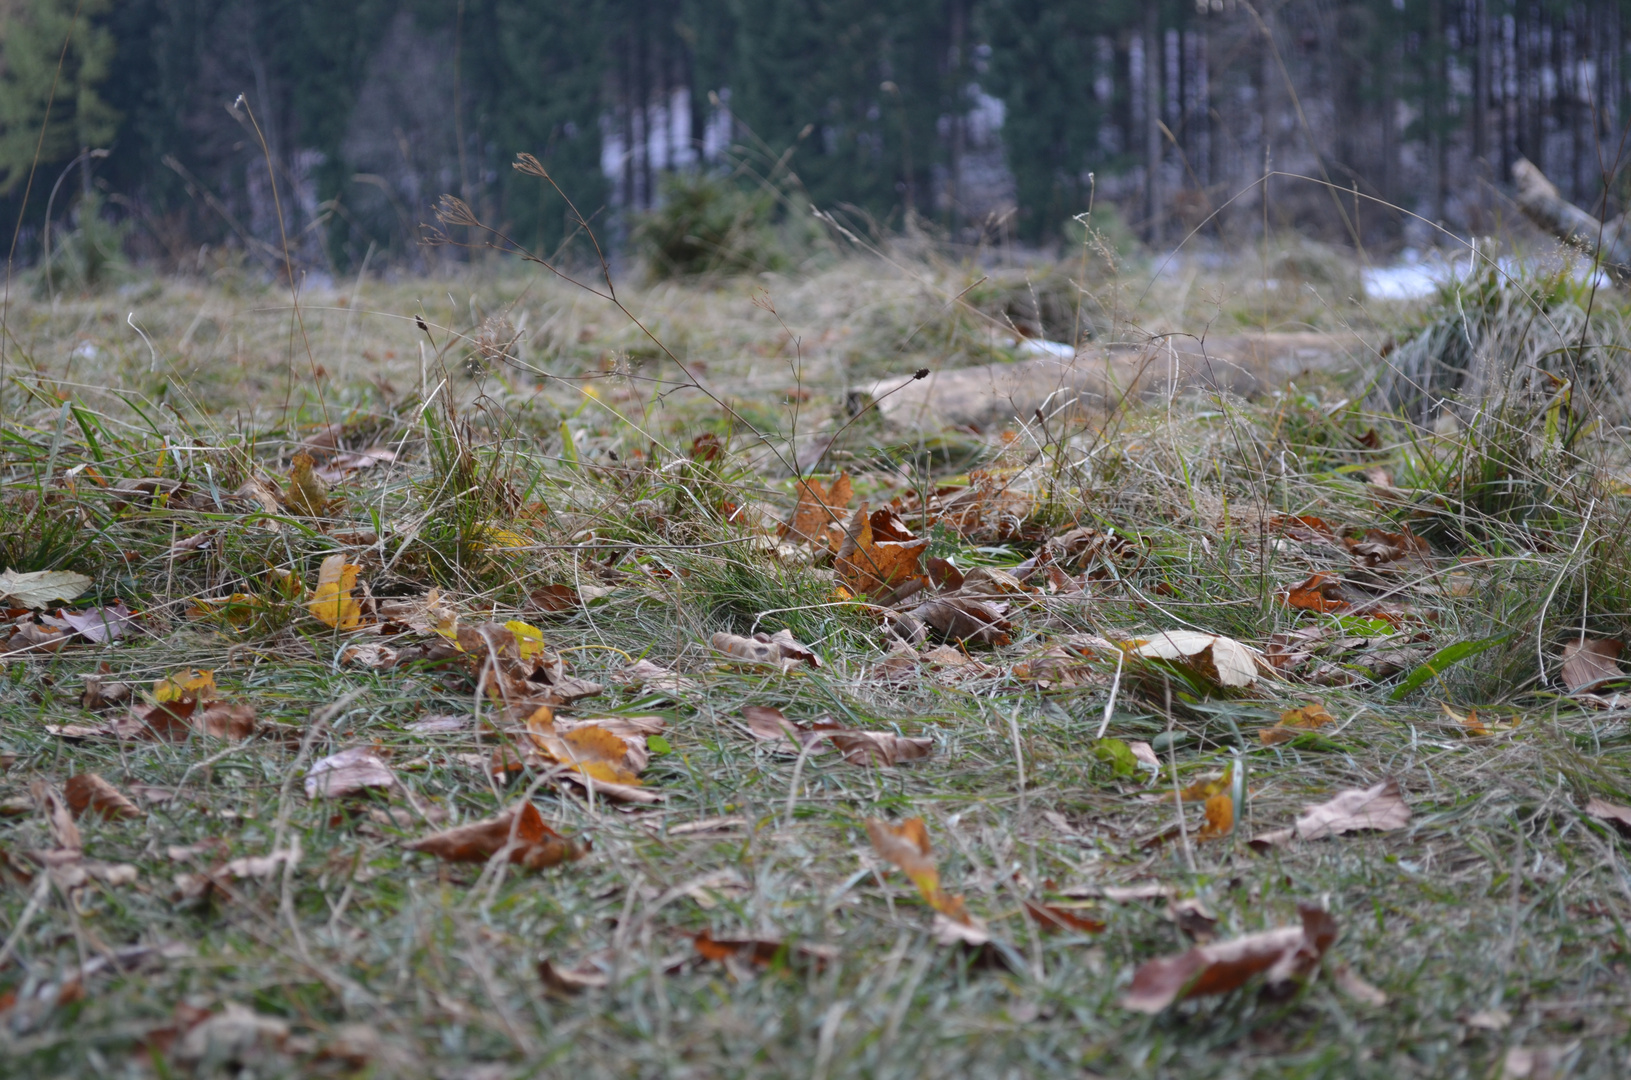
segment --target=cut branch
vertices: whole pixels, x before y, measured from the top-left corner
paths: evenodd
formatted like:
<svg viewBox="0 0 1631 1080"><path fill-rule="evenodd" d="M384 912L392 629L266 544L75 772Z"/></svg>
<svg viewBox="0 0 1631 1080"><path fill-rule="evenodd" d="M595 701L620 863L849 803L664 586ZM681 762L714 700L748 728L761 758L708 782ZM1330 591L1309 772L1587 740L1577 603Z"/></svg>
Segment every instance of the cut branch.
<svg viewBox="0 0 1631 1080"><path fill-rule="evenodd" d="M1512 168L1518 206L1533 222L1561 240L1599 259L1622 281L1631 277L1631 238L1625 235L1623 215L1605 223L1564 199L1556 187L1539 168L1525 158L1519 158Z"/></svg>

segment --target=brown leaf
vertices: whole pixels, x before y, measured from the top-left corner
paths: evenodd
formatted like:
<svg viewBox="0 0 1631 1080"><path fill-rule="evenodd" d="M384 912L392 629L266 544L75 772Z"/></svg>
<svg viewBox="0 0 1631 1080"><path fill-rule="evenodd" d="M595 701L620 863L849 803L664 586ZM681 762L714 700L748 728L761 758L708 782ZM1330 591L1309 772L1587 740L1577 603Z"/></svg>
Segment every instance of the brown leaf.
<svg viewBox="0 0 1631 1080"><path fill-rule="evenodd" d="M828 719L811 724L795 724L776 709L762 706L747 706L741 711L751 733L757 739L774 742L784 742L788 753L824 740L838 750L851 765L876 764L890 768L901 761L920 760L931 755L933 748L932 739L905 737L886 732L863 731L843 727Z"/></svg>
<svg viewBox="0 0 1631 1080"><path fill-rule="evenodd" d="M1390 533L1375 529L1368 529L1361 540L1344 539L1344 544L1357 561L1370 568L1375 568L1391 562L1408 559L1425 559L1431 555L1431 549L1426 540L1413 534L1406 526L1401 533ZM1384 481L1384 486L1392 486Z"/></svg>
<svg viewBox="0 0 1631 1080"><path fill-rule="evenodd" d="M1631 808L1610 802L1594 796L1589 799L1585 809L1586 814L1610 825L1626 835L1631 835Z"/></svg>
<svg viewBox="0 0 1631 1080"><path fill-rule="evenodd" d="M573 996L585 990L606 988L610 982L609 975L598 968L582 965L571 968L560 968L546 958L538 962L537 969L540 979L551 993L561 996Z"/></svg>
<svg viewBox="0 0 1631 1080"><path fill-rule="evenodd" d="M1593 690L1604 682L1623 676L1617 660L1625 644L1618 639L1581 637L1564 644L1561 675L1567 691L1572 694Z"/></svg>
<svg viewBox="0 0 1631 1080"><path fill-rule="evenodd" d="M108 781L94 773L79 773L69 779L65 787L67 802L76 817L82 816L89 810L105 818L136 818L144 816L137 805Z"/></svg>
<svg viewBox="0 0 1631 1080"><path fill-rule="evenodd" d="M208 704L202 713L195 715L193 725L198 732L217 738L240 741L251 736L256 728L256 712L253 706L245 704L233 704L219 701Z"/></svg>
<svg viewBox="0 0 1631 1080"><path fill-rule="evenodd" d="M409 850L422 852L452 861L483 862L502 852L507 852L508 861L534 870L581 858L586 848L558 834L546 824L536 806L529 802L525 802L495 817L441 831L403 845Z"/></svg>
<svg viewBox="0 0 1631 1080"><path fill-rule="evenodd" d="M800 479L797 488L797 500L791 520L781 528L779 535L795 543L810 543L821 548L828 548L828 525L842 525L852 494L850 476L841 473L829 486L823 486L822 482L813 478Z"/></svg>
<svg viewBox="0 0 1631 1080"><path fill-rule="evenodd" d="M762 968L771 966L780 954L789 961L802 960L819 969L837 957L839 951L833 947L798 943L790 945L782 940L753 938L743 939L715 939L707 929L693 937L694 946L699 954L707 960L724 963L745 962Z"/></svg>
<svg viewBox="0 0 1631 1080"><path fill-rule="evenodd" d="M81 707L89 711L96 711L128 703L132 696L132 688L128 683L106 680L98 675L86 676L86 687L80 699Z"/></svg>
<svg viewBox="0 0 1631 1080"><path fill-rule="evenodd" d="M1303 925L1266 931L1231 940L1196 946L1179 955L1145 962L1135 971L1131 987L1120 1003L1126 1009L1155 1014L1178 999L1229 992L1243 985L1253 976L1265 972L1270 986L1305 978L1317 965L1338 932L1334 918L1321 909L1305 906L1299 908Z"/></svg>
<svg viewBox="0 0 1631 1080"><path fill-rule="evenodd" d="M1259 850L1283 844L1294 838L1310 840L1357 830L1393 831L1406 827L1413 813L1403 799L1397 780L1389 778L1369 788L1345 790L1327 802L1308 807L1291 828L1262 834L1252 840L1250 845Z"/></svg>
<svg viewBox="0 0 1631 1080"><path fill-rule="evenodd" d="M700 689L699 683L668 668L646 659L642 659L612 676L614 682L624 685L635 686L651 692L678 697L684 697L697 693Z"/></svg>
<svg viewBox="0 0 1631 1080"><path fill-rule="evenodd" d="M1107 924L1099 920L1082 914L1074 909L1026 900L1023 904L1026 913L1041 926L1044 931L1072 930L1085 933L1100 933L1106 929Z"/></svg>
<svg viewBox="0 0 1631 1080"><path fill-rule="evenodd" d="M1000 646L1009 644L1011 624L1003 616L1006 605L954 594L934 598L911 609L908 613L921 620L947 639L969 645Z"/></svg>
<svg viewBox="0 0 1631 1080"><path fill-rule="evenodd" d="M289 479L284 495L284 502L295 513L311 517L322 517L325 509L327 492L323 481L314 472L314 459L308 454L299 451L293 456Z"/></svg>
<svg viewBox="0 0 1631 1080"><path fill-rule="evenodd" d="M563 660L544 646L540 632L526 624L489 622L475 626L460 626L456 634L458 646L474 663L478 688L523 716L544 705L563 705L575 700L600 693L603 688L600 684L567 675ZM517 636L516 629L521 630L525 640Z"/></svg>
<svg viewBox="0 0 1631 1080"><path fill-rule="evenodd" d="M742 716L746 720L750 733L757 739L776 742L784 739L790 741L795 752L803 744L800 729L777 708L762 706L747 706L742 709Z"/></svg>
<svg viewBox="0 0 1631 1080"><path fill-rule="evenodd" d="M83 850L83 841L71 810L60 792L53 786L43 781L35 781L31 787L36 803L45 811L54 842L59 850L77 852Z"/></svg>
<svg viewBox="0 0 1631 1080"><path fill-rule="evenodd" d="M1288 588L1282 595L1285 603L1292 608L1323 613L1341 611L1351 604L1343 593L1341 581L1332 575L1316 572L1300 584Z"/></svg>
<svg viewBox="0 0 1631 1080"><path fill-rule="evenodd" d="M928 580L918 562L929 543L928 538L912 538L893 511L886 508L867 515L864 507L855 513L848 525L846 537L837 554L834 565L840 580L856 595L867 595L880 602L899 598L925 586Z"/></svg>
<svg viewBox="0 0 1631 1080"><path fill-rule="evenodd" d="M373 788L393 788L398 781L389 766L372 747L352 747L316 761L304 779L304 786L308 799L345 797Z"/></svg>

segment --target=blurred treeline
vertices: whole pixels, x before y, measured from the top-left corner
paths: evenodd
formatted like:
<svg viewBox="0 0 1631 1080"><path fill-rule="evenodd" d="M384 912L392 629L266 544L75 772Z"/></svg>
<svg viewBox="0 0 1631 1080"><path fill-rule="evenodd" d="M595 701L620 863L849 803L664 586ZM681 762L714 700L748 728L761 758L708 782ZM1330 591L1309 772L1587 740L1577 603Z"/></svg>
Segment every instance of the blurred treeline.
<svg viewBox="0 0 1631 1080"><path fill-rule="evenodd" d="M19 256L38 257L46 212L66 232L83 207L123 222L130 253L184 268L203 250L276 266L288 246L305 269L349 274L365 260L409 267L430 257L418 240L436 195L453 192L523 243L548 252L572 237L568 213L552 189L508 167L517 152L534 153L612 244L638 232L638 219L676 189L664 176L720 175L745 188L770 185L772 213L803 213L810 202L878 231L917 220L955 241L1050 241L1096 197L1150 241L1279 225L1370 243L1407 236L1411 219L1386 203L1461 230L1481 229L1502 207L1498 191L1517 156L1535 159L1574 201L1618 211L1628 94L1626 0L871 0L0 0L0 211L22 223ZM1261 178L1274 170L1311 176L1320 184Z"/></svg>

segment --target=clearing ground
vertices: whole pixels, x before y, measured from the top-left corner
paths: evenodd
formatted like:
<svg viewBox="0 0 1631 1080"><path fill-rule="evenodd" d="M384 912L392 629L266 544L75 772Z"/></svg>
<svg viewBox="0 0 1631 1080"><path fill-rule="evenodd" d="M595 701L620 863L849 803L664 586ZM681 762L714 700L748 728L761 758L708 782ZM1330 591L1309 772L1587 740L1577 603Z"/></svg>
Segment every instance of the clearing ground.
<svg viewBox="0 0 1631 1080"><path fill-rule="evenodd" d="M0 601L7 618L0 702L0 1050L7 1076L1007 1076L1612 1077L1631 1069L1629 701L1617 657L1631 623L1630 493L1615 368L1624 300L1556 276L1480 280L1417 309L1367 307L1338 285L1218 268L1048 264L982 270L905 250L809 274L627 288L619 294L649 334L592 294L502 264L302 295L228 272L78 300L12 293L3 386ZM1384 386L1395 357L1437 372L1463 340L1479 364L1478 398L1403 420ZM1485 370L1521 355L1529 365L1503 383Z"/></svg>

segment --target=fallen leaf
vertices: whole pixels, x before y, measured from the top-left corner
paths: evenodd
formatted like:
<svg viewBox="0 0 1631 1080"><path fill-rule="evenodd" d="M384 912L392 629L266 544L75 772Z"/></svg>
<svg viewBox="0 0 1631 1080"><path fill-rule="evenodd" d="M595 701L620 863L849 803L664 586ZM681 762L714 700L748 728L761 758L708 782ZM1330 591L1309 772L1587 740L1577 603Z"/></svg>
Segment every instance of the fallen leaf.
<svg viewBox="0 0 1631 1080"><path fill-rule="evenodd" d="M800 480L797 487L797 499L791 519L779 531L780 536L794 543L809 543L822 548L828 547L829 525L836 526L843 524L852 495L850 476L841 473L829 486L824 486L821 481L811 478Z"/></svg>
<svg viewBox="0 0 1631 1080"><path fill-rule="evenodd" d="M970 597L951 594L935 597L908 610L908 614L921 620L947 639L969 645L1000 646L1009 644L1011 624L1003 616L1006 605Z"/></svg>
<svg viewBox="0 0 1631 1080"><path fill-rule="evenodd" d="M1196 838L1199 842L1222 838L1232 834L1234 827L1234 801L1229 793L1220 793L1208 797L1204 805L1205 821Z"/></svg>
<svg viewBox="0 0 1631 1080"><path fill-rule="evenodd" d="M403 845L409 850L421 852L452 861L483 862L500 853L507 853L508 860L529 869L541 869L581 858L586 848L561 836L546 824L536 806L530 802L525 802L497 816L441 831Z"/></svg>
<svg viewBox="0 0 1631 1080"><path fill-rule="evenodd" d="M44 609L54 600L71 601L89 589L93 583L89 576L69 571L37 571L20 574L8 568L0 576L0 607L13 607Z"/></svg>
<svg viewBox="0 0 1631 1080"><path fill-rule="evenodd" d="M55 787L43 781L36 781L30 786L36 802L45 812L54 842L59 850L77 852L83 850L83 840L70 808L63 796Z"/></svg>
<svg viewBox="0 0 1631 1080"><path fill-rule="evenodd" d="M599 694L603 688L600 684L567 675L561 656L539 647L537 639L524 644L505 624L490 622L474 626L460 626L455 634L457 646L469 659L480 691L504 704L515 713L525 717L542 705L563 705L580 698Z"/></svg>
<svg viewBox="0 0 1631 1080"><path fill-rule="evenodd" d="M844 727L831 720L818 721L812 724L795 724L776 709L762 706L747 706L741 710L750 732L757 739L785 744L785 749L791 753L823 741L837 749L850 764L861 765L875 764L891 768L900 761L920 760L932 755L933 739L905 737L886 732L865 731Z"/></svg>
<svg viewBox="0 0 1631 1080"><path fill-rule="evenodd" d="M610 977L606 972L591 966L581 966L570 968L560 968L546 958L539 961L537 967L538 974L546 989L558 995L565 996L575 995L589 989L601 989L609 985Z"/></svg>
<svg viewBox="0 0 1631 1080"><path fill-rule="evenodd" d="M650 692L678 697L690 696L700 691L700 683L668 668L643 658L613 676L614 681L624 685L637 686Z"/></svg>
<svg viewBox="0 0 1631 1080"><path fill-rule="evenodd" d="M218 697L218 691L214 681L212 669L195 670L189 669L180 673L175 673L154 682L153 695L158 702L163 703L185 701L206 702Z"/></svg>
<svg viewBox="0 0 1631 1080"><path fill-rule="evenodd" d="M1564 644L1561 676L1567 691L1571 694L1592 690L1609 680L1620 678L1623 674L1617 662L1624 643L1618 639L1581 637Z"/></svg>
<svg viewBox="0 0 1631 1080"><path fill-rule="evenodd" d="M1153 637L1128 641L1122 646L1136 656L1148 659L1159 659L1182 662L1219 686L1233 688L1250 686L1258 680L1260 674L1269 674L1273 671L1257 651L1227 637L1195 631L1179 630L1163 632Z"/></svg>
<svg viewBox="0 0 1631 1080"><path fill-rule="evenodd" d="M1579 1042L1569 1044L1533 1047L1514 1047L1508 1050L1502 1062L1502 1068L1496 1080L1563 1080L1571 1074L1579 1049Z"/></svg>
<svg viewBox="0 0 1631 1080"><path fill-rule="evenodd" d="M389 766L372 747L353 747L315 761L304 780L304 787L308 799L345 797L372 788L390 788L396 785L396 778Z"/></svg>
<svg viewBox="0 0 1631 1080"><path fill-rule="evenodd" d="M774 635L756 632L751 638L719 631L712 636L710 643L715 650L737 660L778 667L785 672L790 671L802 662L818 668L822 666L820 659L811 650L795 641L789 631L783 630Z"/></svg>
<svg viewBox="0 0 1631 1080"><path fill-rule="evenodd" d="M1121 1003L1125 1009L1153 1014L1161 1011L1178 999L1229 992L1245 984L1254 975L1265 972L1270 986L1301 980L1313 971L1336 936L1338 927L1330 914L1319 908L1301 906L1302 925L1274 929L1227 941L1195 946L1180 955L1148 961L1139 966Z"/></svg>
<svg viewBox="0 0 1631 1080"><path fill-rule="evenodd" d="M1391 562L1407 559L1424 559L1430 556L1431 550L1426 540L1413 534L1406 526L1401 533L1389 533L1376 529L1368 529L1361 540L1343 539L1344 545L1357 561L1370 568L1375 568Z"/></svg>
<svg viewBox="0 0 1631 1080"><path fill-rule="evenodd" d="M129 626L134 623L135 615L120 601L113 606L60 612L62 618L87 640L98 644L119 639L124 636Z"/></svg>
<svg viewBox="0 0 1631 1080"><path fill-rule="evenodd" d="M1478 1010L1464 1017L1462 1022L1472 1028L1489 1031L1500 1031L1510 1026L1513 1017L1503 1009Z"/></svg>
<svg viewBox="0 0 1631 1080"><path fill-rule="evenodd" d="M524 663L546 655L546 644L542 631L538 628L519 620L510 620L503 624L504 628L510 631L514 637L519 657Z"/></svg>
<svg viewBox="0 0 1631 1080"><path fill-rule="evenodd" d="M1631 808L1606 801L1594 796L1589 799L1585 809L1586 814L1613 826L1623 834L1631 835Z"/></svg>
<svg viewBox="0 0 1631 1080"><path fill-rule="evenodd" d="M866 818L865 826L872 844L877 853L906 873L932 908L957 923L970 927L978 926L967 910L962 896L950 896L942 889L937 865L933 858L925 823L920 816L895 824L876 818Z"/></svg>
<svg viewBox="0 0 1631 1080"><path fill-rule="evenodd" d="M1325 803L1307 807L1291 828L1272 831L1253 838L1250 845L1259 850L1282 845L1293 839L1311 840L1357 830L1393 831L1403 828L1409 823L1412 813L1402 796L1397 780L1390 777L1367 789L1352 789L1344 791Z"/></svg>
<svg viewBox="0 0 1631 1080"><path fill-rule="evenodd" d="M284 503L296 513L311 517L323 517L327 499L327 492L323 480L314 473L314 458L303 452L297 452L293 457L288 483L284 495Z"/></svg>
<svg viewBox="0 0 1631 1080"><path fill-rule="evenodd" d="M69 779L64 787L68 805L76 817L81 816L90 811L110 819L143 817L143 813L135 803L104 778L94 773L79 773Z"/></svg>
<svg viewBox="0 0 1631 1080"><path fill-rule="evenodd" d="M1024 911L1046 931L1072 930L1085 933L1102 933L1108 925L1097 919L1084 915L1073 909L1026 900L1023 903Z"/></svg>
<svg viewBox="0 0 1631 1080"><path fill-rule="evenodd" d="M1468 737L1479 738L1491 736L1492 731L1478 716L1477 708L1471 708L1464 714L1455 710L1447 703L1442 703L1441 708L1446 717L1461 726Z"/></svg>
<svg viewBox="0 0 1631 1080"><path fill-rule="evenodd" d="M1127 743L1135 760L1145 767L1157 773L1161 770L1161 763L1149 741L1134 740Z"/></svg>
<svg viewBox="0 0 1631 1080"><path fill-rule="evenodd" d="M1339 990L1351 999L1363 1004L1375 1007L1385 1006L1389 999L1387 994L1364 979L1347 964L1341 964L1336 966L1332 974L1334 983Z"/></svg>
<svg viewBox="0 0 1631 1080"><path fill-rule="evenodd" d="M1332 575L1316 572L1299 585L1291 586L1281 594L1286 604L1292 608L1323 613L1340 611L1350 606L1349 600L1344 596L1340 580Z"/></svg>
<svg viewBox="0 0 1631 1080"><path fill-rule="evenodd" d="M345 553L335 553L325 558L320 566L317 586L307 606L311 614L326 625L341 630L355 629L360 623L360 602L351 595L362 567L347 562Z"/></svg>
<svg viewBox="0 0 1631 1080"><path fill-rule="evenodd" d="M918 562L930 541L926 538L912 538L893 511L886 508L867 515L863 506L849 522L845 538L836 555L834 565L841 582L857 595L867 594L875 601L897 600L911 591L926 586L929 581Z"/></svg>
<svg viewBox="0 0 1631 1080"><path fill-rule="evenodd" d="M1319 702L1310 702L1301 707L1283 712L1279 721L1275 725L1258 731L1261 744L1269 746L1291 741L1305 731L1316 730L1335 722L1335 718Z"/></svg>
<svg viewBox="0 0 1631 1080"><path fill-rule="evenodd" d="M804 961L819 969L837 957L839 951L833 947L799 943L789 944L781 940L753 938L735 939L714 939L710 931L705 930L693 937L693 943L698 953L707 960L729 964L734 962L750 964L767 969L781 956L786 961Z"/></svg>
<svg viewBox="0 0 1631 1080"><path fill-rule="evenodd" d="M188 1030L176 1044L173 1054L176 1059L188 1064L217 1061L227 1061L259 1064L269 1050L281 1048L288 1039L290 1030L288 1023L278 1018L258 1013L242 1005L228 1002L222 1010Z"/></svg>
<svg viewBox="0 0 1631 1080"><path fill-rule="evenodd" d="M194 714L193 725L196 731L215 738L240 741L251 736L256 728L256 711L252 705L221 702L210 702L201 713Z"/></svg>

